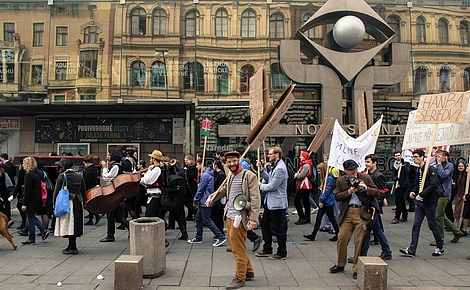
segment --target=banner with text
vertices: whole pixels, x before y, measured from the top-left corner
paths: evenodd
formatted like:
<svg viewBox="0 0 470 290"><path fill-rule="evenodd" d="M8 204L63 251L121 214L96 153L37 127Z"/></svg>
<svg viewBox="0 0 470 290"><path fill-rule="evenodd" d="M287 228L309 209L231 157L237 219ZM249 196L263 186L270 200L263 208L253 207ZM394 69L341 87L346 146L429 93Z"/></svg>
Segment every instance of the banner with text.
<svg viewBox="0 0 470 290"><path fill-rule="evenodd" d="M343 162L351 158L359 164L358 170L361 171L365 169L365 164L364 157L375 152L375 147L380 131L382 120L382 116L376 123L363 134L357 138L352 137L346 133L337 120L335 122L330 150L330 155L328 165L343 170Z"/></svg>

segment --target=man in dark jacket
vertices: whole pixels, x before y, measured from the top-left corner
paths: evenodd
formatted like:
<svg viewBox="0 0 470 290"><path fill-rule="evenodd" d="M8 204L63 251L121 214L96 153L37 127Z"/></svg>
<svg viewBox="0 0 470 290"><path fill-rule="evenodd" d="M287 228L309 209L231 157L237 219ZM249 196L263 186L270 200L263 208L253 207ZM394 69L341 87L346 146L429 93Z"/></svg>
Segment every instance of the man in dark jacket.
<svg viewBox="0 0 470 290"><path fill-rule="evenodd" d="M400 222L406 222L408 217L408 213L405 201L409 195L410 185L409 174L410 176L411 165L403 159L400 152L395 152L394 156L396 160L394 164L391 169L391 173L392 179L395 183L395 201L396 205L395 218L391 222L392 224L396 224Z"/></svg>
<svg viewBox="0 0 470 290"><path fill-rule="evenodd" d="M419 238L421 225L425 216L428 221L429 228L432 232L436 242L437 247L432 255L435 256L439 256L443 255L444 251L440 233L437 226L436 217L437 195L436 190L439 185L439 180L436 169L431 166L429 166L423 189L420 193L420 186L423 181L422 179L425 167L424 156L424 150L418 149L412 152L414 161L419 167L417 174L417 181L413 189L410 193L410 197L416 199L417 203L412 231L412 237L410 246L405 249L400 249L399 251L406 256L415 257Z"/></svg>

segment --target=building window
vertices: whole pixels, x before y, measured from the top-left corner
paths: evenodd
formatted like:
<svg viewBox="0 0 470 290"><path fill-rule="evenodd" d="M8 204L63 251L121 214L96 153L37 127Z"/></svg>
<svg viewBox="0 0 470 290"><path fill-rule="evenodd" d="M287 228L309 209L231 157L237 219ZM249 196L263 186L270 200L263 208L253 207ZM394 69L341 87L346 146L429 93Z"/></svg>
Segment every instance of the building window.
<svg viewBox="0 0 470 290"><path fill-rule="evenodd" d="M441 43L447 43L449 42L448 33L448 25L447 21L443 19L439 19L438 22L438 42Z"/></svg>
<svg viewBox="0 0 470 290"><path fill-rule="evenodd" d="M136 8L138 9L134 9L131 13L131 34L134 35L145 35L146 33L146 14L145 10L141 8Z"/></svg>
<svg viewBox="0 0 470 290"><path fill-rule="evenodd" d="M44 34L44 23L33 23L33 46L43 46Z"/></svg>
<svg viewBox="0 0 470 290"><path fill-rule="evenodd" d="M418 17L416 21L416 41L419 43L425 43L426 41L425 19L422 17Z"/></svg>
<svg viewBox="0 0 470 290"><path fill-rule="evenodd" d="M56 29L56 46L68 46L68 27L62 26L57 26Z"/></svg>
<svg viewBox="0 0 470 290"><path fill-rule="evenodd" d="M156 9L153 13L153 35L160 36L162 36L166 34L166 14L165 10L161 9Z"/></svg>
<svg viewBox="0 0 470 290"><path fill-rule="evenodd" d="M400 26L400 21L397 17L393 16L389 16L387 19L387 20L388 25L393 29L391 30L395 31L395 34L392 40L392 42L399 42L401 41Z"/></svg>
<svg viewBox="0 0 470 290"><path fill-rule="evenodd" d="M0 51L0 83L3 83L4 77L4 72L3 61L2 57L3 59L3 53L1 49Z"/></svg>
<svg viewBox="0 0 470 290"><path fill-rule="evenodd" d="M55 67L55 80L59 80L58 81L67 79L67 62L56 62Z"/></svg>
<svg viewBox="0 0 470 290"><path fill-rule="evenodd" d="M4 41L9 42L14 42L15 24L16 23L4 23Z"/></svg>
<svg viewBox="0 0 470 290"><path fill-rule="evenodd" d="M5 50L5 60L6 66L3 66L2 70L3 72L3 78L6 78L6 82L9 83L14 83L15 70L14 63L15 65L14 52L10 50ZM4 79L0 80L4 82Z"/></svg>
<svg viewBox="0 0 470 290"><path fill-rule="evenodd" d="M31 78L31 84L34 85L42 85L42 65L32 65Z"/></svg>
<svg viewBox="0 0 470 290"><path fill-rule="evenodd" d="M192 10L186 14L186 33L186 37L190 38L194 38L199 35L199 14L197 10Z"/></svg>
<svg viewBox="0 0 470 290"><path fill-rule="evenodd" d="M228 94L229 92L229 69L227 65L228 64L222 63L217 68L217 76L216 74L217 80L217 92L223 94Z"/></svg>
<svg viewBox="0 0 470 290"><path fill-rule="evenodd" d="M224 37L224 38L228 36L228 14L226 10L224 9L220 9L216 12L215 19L215 27L216 37Z"/></svg>
<svg viewBox="0 0 470 290"><path fill-rule="evenodd" d="M241 34L242 38L254 38L256 35L256 13L252 10L246 10L242 13L241 20Z"/></svg>
<svg viewBox="0 0 470 290"><path fill-rule="evenodd" d="M189 62L184 65L184 73L183 71L184 79L184 89L190 89L194 90L195 89L199 92L204 92L205 87L204 84L204 69L201 63L197 62L195 67L194 62Z"/></svg>
<svg viewBox="0 0 470 290"><path fill-rule="evenodd" d="M279 13L274 13L270 18L270 28L269 26L270 32L270 38L273 39L283 39L284 37L284 19L283 15Z"/></svg>
<svg viewBox="0 0 470 290"><path fill-rule="evenodd" d="M310 39L314 39L315 37L315 30L316 29L312 28L308 30L303 33ZM310 19L312 15L310 14L306 14L303 16L302 23L304 24Z"/></svg>
<svg viewBox="0 0 470 290"><path fill-rule="evenodd" d="M98 50L89 50L85 51L81 51L80 53L79 72L79 77L85 77L96 78L97 73L98 59Z"/></svg>
<svg viewBox="0 0 470 290"><path fill-rule="evenodd" d="M243 92L249 92L249 81L252 76L253 76L255 71L253 66L249 64L246 64L242 66L240 72L240 91Z"/></svg>
<svg viewBox="0 0 470 290"><path fill-rule="evenodd" d="M439 76L440 92L449 92L450 90L451 83L450 82L450 78L451 72L449 67L448 66L445 66L441 67Z"/></svg>
<svg viewBox="0 0 470 290"><path fill-rule="evenodd" d="M79 89L78 93L81 101L95 101L96 99L96 89L92 88L81 88L83 89Z"/></svg>
<svg viewBox="0 0 470 290"><path fill-rule="evenodd" d="M463 77L464 91L466 91L470 90L470 68L466 68L463 72Z"/></svg>
<svg viewBox="0 0 470 290"><path fill-rule="evenodd" d="M84 43L87 44L94 44L98 43L99 37L99 32L98 27L94 26L91 26L84 29Z"/></svg>
<svg viewBox="0 0 470 290"><path fill-rule="evenodd" d="M282 72L279 61L275 63L271 64L271 69L270 67L272 79L272 88L275 89L284 89L290 82L286 75Z"/></svg>
<svg viewBox="0 0 470 290"><path fill-rule="evenodd" d="M131 86L134 87L145 87L146 83L146 67L144 63L140 61L137 61L132 64L131 69Z"/></svg>
<svg viewBox="0 0 470 290"><path fill-rule="evenodd" d="M420 66L419 68L415 70L415 78L414 89L415 93L426 93L427 91L427 77L428 71L426 67Z"/></svg>
<svg viewBox="0 0 470 290"><path fill-rule="evenodd" d="M167 71L164 63L160 61L157 61L152 64L151 71L151 82L150 86L153 88L164 88L165 86L165 78Z"/></svg>
<svg viewBox="0 0 470 290"><path fill-rule="evenodd" d="M461 20L459 29L460 33L460 43L463 45L468 46L469 44L469 23L465 21L462 21Z"/></svg>

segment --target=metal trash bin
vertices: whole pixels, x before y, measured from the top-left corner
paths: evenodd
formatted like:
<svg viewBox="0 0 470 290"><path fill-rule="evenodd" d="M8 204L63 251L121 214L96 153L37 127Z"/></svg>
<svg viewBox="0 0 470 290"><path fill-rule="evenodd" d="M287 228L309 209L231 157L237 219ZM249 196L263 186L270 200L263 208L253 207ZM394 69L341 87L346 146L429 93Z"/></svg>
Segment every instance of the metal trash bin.
<svg viewBox="0 0 470 290"><path fill-rule="evenodd" d="M154 217L144 217L136 219L130 221L130 255L139 255L143 256L143 276L147 278L151 278L159 276L165 271L166 267L165 238L165 223L162 219Z"/></svg>

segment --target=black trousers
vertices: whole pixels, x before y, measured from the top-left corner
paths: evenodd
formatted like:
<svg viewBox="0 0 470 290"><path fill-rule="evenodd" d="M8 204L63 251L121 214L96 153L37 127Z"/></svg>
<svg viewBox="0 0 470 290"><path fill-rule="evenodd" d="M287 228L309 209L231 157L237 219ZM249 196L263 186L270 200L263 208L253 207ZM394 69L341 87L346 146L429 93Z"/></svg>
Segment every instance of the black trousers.
<svg viewBox="0 0 470 290"><path fill-rule="evenodd" d="M114 236L115 232L115 220L116 220L121 223L128 229L129 229L129 221L122 216L121 213L121 209L119 205L117 208L107 214L107 235L110 236Z"/></svg>
<svg viewBox="0 0 470 290"><path fill-rule="evenodd" d="M273 253L272 240L272 236L275 235L277 239L278 245L277 252L276 254L283 257L287 257L287 247L286 249L287 237L286 233L287 231L287 226L285 214L285 209L269 210L266 204L264 207L263 218L261 224L264 243L263 248L263 253Z"/></svg>
<svg viewBox="0 0 470 290"><path fill-rule="evenodd" d="M305 189L297 189L297 191L294 200L294 205L298 213L299 219L304 219L310 222L310 201L309 199L311 190ZM302 204L305 209L305 213L303 207L302 209Z"/></svg>
<svg viewBox="0 0 470 290"><path fill-rule="evenodd" d="M180 206L176 206L172 209L166 208L162 206L157 216L158 217L164 220L165 220L165 214L169 211L171 215L173 215L174 218L179 227L182 234L183 235L187 234L187 224L185 216L184 205L178 205ZM165 221L165 229L167 229L167 222Z"/></svg>
<svg viewBox="0 0 470 290"><path fill-rule="evenodd" d="M395 189L395 197L396 195L395 202L396 204L395 219L399 220L401 216L404 220L408 218L408 214L406 206L406 200L409 195L409 191L410 192L408 187L399 187Z"/></svg>
<svg viewBox="0 0 470 290"><path fill-rule="evenodd" d="M212 208L211 214L211 218L216 226L219 230L219 231L223 233L224 223L224 211L225 205L219 201L215 203L215 204Z"/></svg>

